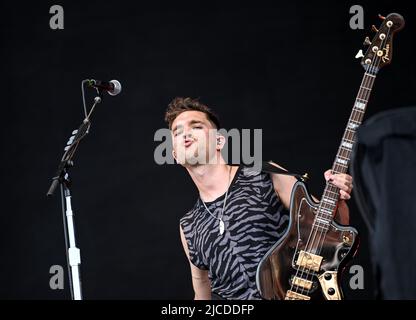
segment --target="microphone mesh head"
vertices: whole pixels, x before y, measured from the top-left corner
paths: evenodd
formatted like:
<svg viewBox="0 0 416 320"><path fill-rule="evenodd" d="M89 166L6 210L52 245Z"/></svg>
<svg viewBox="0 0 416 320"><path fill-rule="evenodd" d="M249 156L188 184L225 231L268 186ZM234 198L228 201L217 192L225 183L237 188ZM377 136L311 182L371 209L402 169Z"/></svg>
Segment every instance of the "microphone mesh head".
<svg viewBox="0 0 416 320"><path fill-rule="evenodd" d="M118 95L121 91L122 90L121 83L117 80L111 80L110 83L112 83L114 85L114 89L110 91L108 91L109 94L113 96Z"/></svg>

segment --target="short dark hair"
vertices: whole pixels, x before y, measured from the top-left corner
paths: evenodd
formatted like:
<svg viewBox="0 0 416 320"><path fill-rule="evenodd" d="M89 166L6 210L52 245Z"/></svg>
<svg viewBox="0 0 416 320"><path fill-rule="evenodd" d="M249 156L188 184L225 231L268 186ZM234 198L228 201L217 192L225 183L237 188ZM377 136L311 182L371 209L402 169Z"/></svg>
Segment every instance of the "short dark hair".
<svg viewBox="0 0 416 320"><path fill-rule="evenodd" d="M196 99L193 99L189 97L185 98L181 97L176 97L169 104L165 114L165 120L169 127L169 129L172 129L172 124L178 115L186 111L199 111L205 113L209 121L215 125L216 129L220 129L220 122L218 116L207 106Z"/></svg>

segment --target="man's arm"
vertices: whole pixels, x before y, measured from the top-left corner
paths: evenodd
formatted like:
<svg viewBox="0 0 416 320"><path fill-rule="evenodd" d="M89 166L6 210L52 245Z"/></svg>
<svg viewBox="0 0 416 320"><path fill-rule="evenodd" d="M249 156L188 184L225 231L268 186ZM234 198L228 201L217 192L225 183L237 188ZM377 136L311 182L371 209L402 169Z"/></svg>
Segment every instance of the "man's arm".
<svg viewBox="0 0 416 320"><path fill-rule="evenodd" d="M180 225L180 235L182 243L184 250L189 262L191 270L192 281L193 287L195 293L194 300L211 300L211 284L208 275L208 270L203 270L196 267L190 260L189 255L189 251L186 239L183 231Z"/></svg>
<svg viewBox="0 0 416 320"><path fill-rule="evenodd" d="M335 217L335 220L340 223L345 225L349 225L349 209L347 205L345 200L350 198L350 193L352 189L352 180L351 176L345 174L331 175L329 170L325 172L324 176L326 180L331 179L332 183L340 188L340 193L341 199L339 202L337 213ZM292 176L277 174L271 174L273 183L274 189L284 206L288 209L290 208L290 203L291 195L293 187L297 180ZM269 162L273 165L284 170L287 170L282 167L276 164L277 163ZM315 201L320 202L316 197L312 196Z"/></svg>
<svg viewBox="0 0 416 320"><path fill-rule="evenodd" d="M273 184L275 192L276 192L286 209L290 209L290 204L291 194L293 187L297 180L295 177L287 175L279 174L271 174ZM286 170L286 169L280 166L273 162L269 163L281 169Z"/></svg>

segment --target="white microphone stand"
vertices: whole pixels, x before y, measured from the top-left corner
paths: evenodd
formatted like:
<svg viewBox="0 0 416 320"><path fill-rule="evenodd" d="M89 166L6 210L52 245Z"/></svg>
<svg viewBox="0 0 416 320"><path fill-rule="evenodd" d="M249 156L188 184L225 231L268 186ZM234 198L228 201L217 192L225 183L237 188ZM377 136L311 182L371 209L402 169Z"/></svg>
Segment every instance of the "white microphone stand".
<svg viewBox="0 0 416 320"><path fill-rule="evenodd" d="M80 250L76 245L74 214L72 210L70 186L71 182L69 176L68 169L73 167L73 158L79 142L89 133L89 129L91 124L89 119L96 105L101 102L101 97L97 95L94 99L94 103L88 115L87 115L78 129L73 131L71 136L65 148L65 152L55 175L52 179L51 185L47 193L48 196L52 196L58 185L60 185L61 189L62 210L65 240L67 264L68 265L69 281L71 296L72 300L83 300L80 271L81 258L80 254ZM83 84L87 81L84 79Z"/></svg>

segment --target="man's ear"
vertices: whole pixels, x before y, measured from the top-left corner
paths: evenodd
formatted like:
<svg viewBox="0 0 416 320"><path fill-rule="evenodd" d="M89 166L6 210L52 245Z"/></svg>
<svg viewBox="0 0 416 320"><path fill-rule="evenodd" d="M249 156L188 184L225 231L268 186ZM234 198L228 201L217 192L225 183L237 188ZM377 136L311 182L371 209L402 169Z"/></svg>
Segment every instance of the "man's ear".
<svg viewBox="0 0 416 320"><path fill-rule="evenodd" d="M225 144L225 137L223 135L217 134L216 141L216 146L217 150L222 150Z"/></svg>

